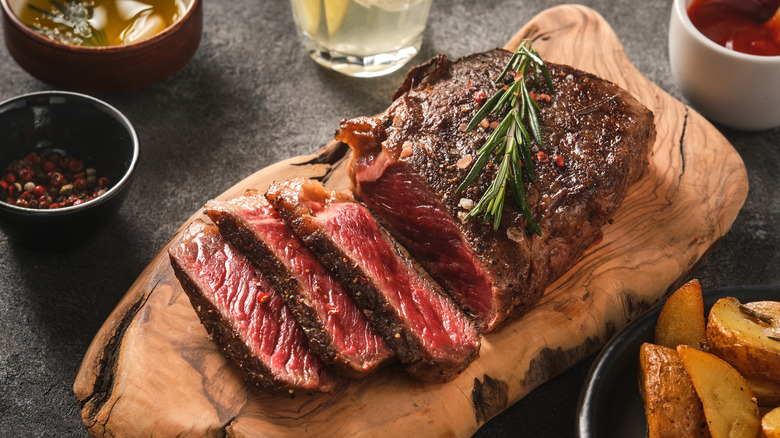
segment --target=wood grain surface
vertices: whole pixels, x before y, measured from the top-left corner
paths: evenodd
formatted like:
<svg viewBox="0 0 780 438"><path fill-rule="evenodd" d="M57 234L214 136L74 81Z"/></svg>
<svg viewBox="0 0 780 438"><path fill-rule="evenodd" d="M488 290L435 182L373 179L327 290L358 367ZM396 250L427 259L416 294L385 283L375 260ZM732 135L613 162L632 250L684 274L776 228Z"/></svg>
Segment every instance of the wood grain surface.
<svg viewBox="0 0 780 438"><path fill-rule="evenodd" d="M745 200L748 188L747 174L740 157L724 137L702 117L648 81L630 64L615 33L598 13L583 6L567 5L545 10L522 28L505 47L514 49L522 38L531 38L546 61L569 64L612 81L630 91L654 112L658 133L648 173L631 188L613 223L603 227L603 237L590 247L579 262L546 290L541 302L531 313L485 336L479 358L458 378L446 384L425 384L412 379L399 369L388 368L365 380L344 382L334 394L271 394L247 385L240 370L222 356L205 332L174 276L164 249L142 273L97 334L86 355L74 385L86 428L95 436L133 435L140 436L469 436L486 421L540 385L599 349L612 335L686 279L730 227ZM333 141L317 154L289 159L252 174L219 197L224 199L240 195L247 188L264 189L272 180L303 176L325 179L329 186L343 189L349 187L343 165L344 146Z"/></svg>

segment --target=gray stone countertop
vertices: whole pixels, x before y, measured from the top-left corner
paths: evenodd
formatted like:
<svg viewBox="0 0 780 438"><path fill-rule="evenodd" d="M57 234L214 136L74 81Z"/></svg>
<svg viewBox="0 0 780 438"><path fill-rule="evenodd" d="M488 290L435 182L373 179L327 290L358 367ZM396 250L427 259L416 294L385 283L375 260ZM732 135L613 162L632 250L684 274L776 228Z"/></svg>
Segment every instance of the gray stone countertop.
<svg viewBox="0 0 780 438"><path fill-rule="evenodd" d="M183 222L209 200L260 168L292 156L311 153L330 140L341 118L378 113L386 107L407 69L379 79L352 79L319 67L303 53L296 36L288 1L238 0L204 2L204 37L193 59L179 72L160 83L133 92L98 96L123 112L135 126L141 141L142 154L134 184L115 221L81 248L53 255L16 246L0 232L0 436L86 436L72 387L79 365L94 335L132 283ZM742 156L749 172L750 195L731 230L692 277L699 278L706 289L740 285L780 284L780 204L777 193L780 189L780 129L752 133L735 131L716 125ZM453 58L503 45L528 19L559 2L551 0L435 0L421 51L412 63L419 63L441 51ZM671 0L591 0L582 2L600 13L615 30L632 62L645 76L676 98L686 102L672 81L667 57L667 33ZM477 436L513 436L556 437L573 436L577 399L593 357L539 388L481 428ZM0 46L0 101L28 92L52 89L23 71L10 56L4 44Z"/></svg>

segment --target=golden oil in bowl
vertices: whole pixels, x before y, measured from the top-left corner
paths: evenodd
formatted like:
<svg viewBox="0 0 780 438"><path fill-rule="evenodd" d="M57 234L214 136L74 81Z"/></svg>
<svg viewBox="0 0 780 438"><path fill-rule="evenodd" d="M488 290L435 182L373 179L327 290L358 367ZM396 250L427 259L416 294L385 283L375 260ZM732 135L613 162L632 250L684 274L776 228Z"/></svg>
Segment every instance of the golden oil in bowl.
<svg viewBox="0 0 780 438"><path fill-rule="evenodd" d="M37 32L56 41L81 46L115 46L135 43L155 35L171 25L186 12L189 2L181 0L25 0L19 7L15 8L21 21Z"/></svg>

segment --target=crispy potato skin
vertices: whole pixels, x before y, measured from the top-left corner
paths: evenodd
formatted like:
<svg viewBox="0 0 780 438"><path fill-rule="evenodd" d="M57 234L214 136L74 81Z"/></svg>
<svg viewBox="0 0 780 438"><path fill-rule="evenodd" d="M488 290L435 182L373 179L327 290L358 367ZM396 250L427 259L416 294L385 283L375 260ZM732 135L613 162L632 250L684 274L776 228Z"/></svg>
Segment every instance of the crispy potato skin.
<svg viewBox="0 0 780 438"><path fill-rule="evenodd" d="M744 306L771 319L771 324L762 323L739 309L740 304L737 299L728 297L719 300L710 311L707 324L707 340L710 351L730 364L744 376L751 379L780 382L780 342L769 337L780 337L780 302L761 302L749 303Z"/></svg>
<svg viewBox="0 0 780 438"><path fill-rule="evenodd" d="M669 296L660 312L655 331L655 344L675 349L678 345L687 345L701 350L706 340L705 321L703 306L702 290L699 281L694 279L686 283Z"/></svg>
<svg viewBox="0 0 780 438"><path fill-rule="evenodd" d="M649 437L673 437L710 436L716 438L780 438L780 323L780 302L766 301L743 304L731 297L719 300L712 308L708 317L704 316L701 284L696 280L691 280L670 295L660 313L655 329L654 344L642 344L640 351L640 395L644 403Z"/></svg>
<svg viewBox="0 0 780 438"><path fill-rule="evenodd" d="M769 438L780 438L780 407L777 407L764 415L761 422L763 435Z"/></svg>
<svg viewBox="0 0 780 438"><path fill-rule="evenodd" d="M648 426L648 438L683 437L710 437L702 405L675 349L648 343L644 343L640 349L640 394L642 394Z"/></svg>
<svg viewBox="0 0 780 438"><path fill-rule="evenodd" d="M761 428L759 410L754 397L745 380L739 372L726 362L715 355L692 348L685 345L679 345L677 350L684 367L690 377L697 394L702 403L709 430L713 438L756 438Z"/></svg>

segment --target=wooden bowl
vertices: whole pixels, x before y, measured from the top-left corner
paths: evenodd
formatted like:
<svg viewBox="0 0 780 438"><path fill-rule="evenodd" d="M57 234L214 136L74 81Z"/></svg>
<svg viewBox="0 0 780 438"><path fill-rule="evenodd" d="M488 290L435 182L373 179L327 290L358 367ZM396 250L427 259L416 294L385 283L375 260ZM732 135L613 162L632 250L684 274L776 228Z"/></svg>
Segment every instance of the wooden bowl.
<svg viewBox="0 0 780 438"><path fill-rule="evenodd" d="M157 82L173 74L186 64L194 54L200 42L202 31L202 5L200 0L191 0L185 14L169 27L150 38L126 45L99 47L82 47L58 42L34 32L18 18L17 11L24 6L24 2L17 0L0 0L2 6L4 38L9 52L19 65L31 74L42 81L60 88L85 92L104 93L113 93L132 90Z"/></svg>

